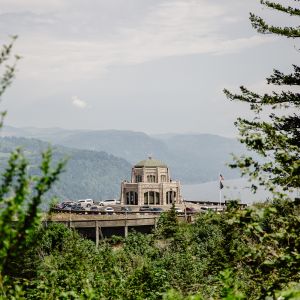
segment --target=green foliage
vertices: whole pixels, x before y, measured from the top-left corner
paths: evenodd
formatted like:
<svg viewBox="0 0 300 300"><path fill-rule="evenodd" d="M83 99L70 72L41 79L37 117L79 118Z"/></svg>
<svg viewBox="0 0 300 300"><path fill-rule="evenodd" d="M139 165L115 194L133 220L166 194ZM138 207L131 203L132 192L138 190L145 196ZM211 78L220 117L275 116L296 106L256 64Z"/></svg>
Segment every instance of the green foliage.
<svg viewBox="0 0 300 300"><path fill-rule="evenodd" d="M231 271L227 269L226 271L220 272L220 280L222 284L222 288L221 295L222 299L227 300L241 300L246 299L245 295L242 294L244 293L239 292L236 285L237 285L237 281L235 280L234 275Z"/></svg>
<svg viewBox="0 0 300 300"><path fill-rule="evenodd" d="M97 200L112 198L117 198L119 195L120 182L128 177L131 168L129 163L122 159L115 157L104 152L100 152L85 150L73 149L60 146L53 146L53 162L55 163L68 157L68 163L63 174L61 174L59 182L45 195L42 207L47 208L51 198L56 197L61 200L70 199L74 199L91 198ZM14 149L18 146L22 147L28 161L28 171L30 175L36 175L40 174L38 167L40 162L40 153L44 151L49 147L48 143L33 139L10 137L0 138L0 170L5 168L8 155Z"/></svg>
<svg viewBox="0 0 300 300"><path fill-rule="evenodd" d="M203 298L199 295L194 295L186 296L186 297L182 295L182 294L177 291L172 289L172 290L169 291L164 295L163 300L202 300Z"/></svg>
<svg viewBox="0 0 300 300"><path fill-rule="evenodd" d="M276 299L289 300L296 300L300 299L300 288L299 284L298 284L293 283L289 285L288 288L283 290L276 293Z"/></svg>
<svg viewBox="0 0 300 300"><path fill-rule="evenodd" d="M175 208L175 204L173 202L172 206L169 211L161 213L157 225L156 235L162 238L169 238L174 237L178 230L178 222Z"/></svg>
<svg viewBox="0 0 300 300"><path fill-rule="evenodd" d="M0 65L1 69L0 82L0 100L2 100L2 97L7 88L11 85L14 77L15 77L16 67L17 62L20 58L20 56L16 55L14 57L14 61L11 63L12 50L14 43L17 38L17 36L13 36L10 43L2 45L2 47L0 51ZM6 114L5 110L4 112L0 112L0 127L2 127L3 123L3 118L4 118Z"/></svg>
<svg viewBox="0 0 300 300"><path fill-rule="evenodd" d="M259 31L257 32L264 33L269 33L273 34L282 35L289 38L295 38L300 37L300 30L299 26L297 27L288 26L284 27L275 26L267 24L264 20L264 19L252 13L250 13L250 20L252 24L253 27ZM291 16L299 17L300 15L300 9L296 7L287 6L277 2L261 0L262 1L260 1L262 5L275 10L285 13L289 14ZM296 0L294 1L298 2L300 1Z"/></svg>
<svg viewBox="0 0 300 300"><path fill-rule="evenodd" d="M153 235L146 235L132 233L126 238L118 240L117 244L104 241L96 248L93 242L83 239L79 234L63 225L51 224L47 227L38 227L39 216L37 208L45 194L56 180L64 165L60 163L52 169L51 162L52 154L50 150L44 152L39 173L27 175L28 163L18 149L11 155L0 185L0 267L0 298L5 299L171 299L179 300L222 299L232 300L251 299L299 299L300 267L300 206L279 194L271 202L240 210L234 204L223 214L211 212L200 214L192 224L178 223L174 205L171 210L161 215L157 228ZM265 106L282 107L286 105L299 108L299 94L290 92L274 93L270 95L259 95L242 88L242 95L234 95L226 91L227 96L232 99L249 103L251 108L256 114L256 118L251 121L239 119L238 123L242 142L270 161L259 163L250 157L237 159L236 166L242 168L244 173L256 178L271 189L275 183L285 187L299 188L299 118L296 114L283 116L270 115L270 122L262 121L259 114ZM299 67L294 67L295 73L286 76L277 70L268 80L270 84L299 85ZM298 16L298 11L278 5L272 2L262 1L263 5ZM269 177L270 185L263 179L264 173ZM271 31L269 26L264 32Z"/></svg>
<svg viewBox="0 0 300 300"><path fill-rule="evenodd" d="M13 265L20 264L13 274L15 281L3 281L3 292L9 298L22 296L27 299L266 299L279 295L285 299L297 299L298 291L300 260L300 231L299 207L290 202L279 202L261 205L244 210L232 209L222 214L212 212L200 214L194 223L189 224L183 223L177 224L176 233L169 239L157 239L156 235L144 235L133 232L126 238L118 239L118 244L111 244L103 240L97 249L94 243L79 236L76 232L58 224L50 224L46 227L37 228L29 237L21 259L15 258L11 261Z"/></svg>
<svg viewBox="0 0 300 300"><path fill-rule="evenodd" d="M300 102L300 94L296 92L284 90L261 95L241 86L241 94L234 94L225 89L224 92L229 99L236 101L241 101L249 104L250 108L254 115L252 120L238 118L235 124L239 131L241 142L246 145L249 150L253 150L261 156L263 160L259 161L250 156L235 157L235 161L230 167L241 169L243 175L248 175L253 179L257 180L272 192L280 185L284 190L291 188L300 188L300 118L298 113ZM266 80L268 84L276 86L282 86L288 88L300 86L300 68L294 64L294 72L290 74L285 74L277 70ZM267 25L262 19L251 14L252 26L262 33L271 33L284 35L288 37L300 37L299 31L299 27L295 28L288 27L282 28ZM299 17L299 9L285 6L274 2L266 1L261 1L262 4L270 8ZM264 111L272 109L268 119L262 116Z"/></svg>
<svg viewBox="0 0 300 300"><path fill-rule="evenodd" d="M4 298L14 296L22 297L22 286L20 286L12 279L19 275L19 271L23 269L20 259L27 248L32 234L39 223L40 217L38 209L43 197L49 190L58 177L64 167L65 162L61 161L53 168L51 161L52 155L52 151L49 149L42 153L42 158L39 169L40 176L28 175L28 163L20 149L17 149L10 154L6 169L3 173L0 183L0 296ZM16 61L20 58L16 56L13 65L8 64L4 66L4 70L0 78L0 98L14 78L16 67ZM13 44L16 37L13 37L11 43L3 46L0 52L0 67L9 62L11 58ZM1 118L6 114L1 113ZM2 126L2 119L1 120L0 127Z"/></svg>
<svg viewBox="0 0 300 300"><path fill-rule="evenodd" d="M27 243L27 239L33 229L39 222L38 207L42 200L43 195L49 190L51 186L57 179L64 166L63 162L59 163L53 170L50 165L51 159L51 149L43 153L43 157L40 169L42 174L41 176L28 176L27 171L27 163L24 157L18 149L11 154L6 172L2 175L2 179L0 187L0 203L2 206L0 212L0 272L3 274L10 274L15 267L12 263L12 259L21 255Z"/></svg>

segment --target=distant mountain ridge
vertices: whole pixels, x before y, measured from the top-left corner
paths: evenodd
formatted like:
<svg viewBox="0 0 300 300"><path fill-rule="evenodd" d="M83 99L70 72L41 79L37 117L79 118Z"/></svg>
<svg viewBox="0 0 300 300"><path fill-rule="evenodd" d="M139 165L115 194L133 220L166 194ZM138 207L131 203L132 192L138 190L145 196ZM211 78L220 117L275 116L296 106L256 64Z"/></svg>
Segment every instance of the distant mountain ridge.
<svg viewBox="0 0 300 300"><path fill-rule="evenodd" d="M46 198L47 201L53 196L58 196L60 200L69 199L91 198L97 200L113 198L118 198L120 191L120 184L122 180L129 178L131 165L125 160L103 152L99 152L88 150L74 149L61 146L53 146L53 163L65 158L68 158L66 169L60 176L60 180L55 184ZM21 147L29 163L29 172L32 174L39 174L38 166L41 160L41 152L45 150L49 147L49 143L35 139L16 137L2 137L0 140L0 171L4 170L6 164L11 151L17 147Z"/></svg>
<svg viewBox="0 0 300 300"><path fill-rule="evenodd" d="M207 134L171 134L151 136L141 132L114 130L68 130L57 128L42 129L36 128L18 128L7 126L2 131L2 136L15 136L32 137L46 141L51 143L79 149L85 149L97 151L104 151L118 157L121 157L133 164L149 156L150 155L165 162L170 168L173 178L180 180L185 183L199 183L216 180L220 171L227 178L239 178L239 173L235 170L231 170L225 165L231 161L230 153L240 154L245 152L244 148L237 140L220 136Z"/></svg>

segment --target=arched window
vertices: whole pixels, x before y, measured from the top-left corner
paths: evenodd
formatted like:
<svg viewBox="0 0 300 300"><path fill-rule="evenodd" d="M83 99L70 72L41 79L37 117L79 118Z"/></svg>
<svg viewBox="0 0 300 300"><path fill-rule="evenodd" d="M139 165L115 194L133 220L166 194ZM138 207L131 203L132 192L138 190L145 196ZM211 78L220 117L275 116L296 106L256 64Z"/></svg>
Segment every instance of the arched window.
<svg viewBox="0 0 300 300"><path fill-rule="evenodd" d="M167 192L166 193L166 204L171 204L176 203L176 192L174 191L169 191Z"/></svg>
<svg viewBox="0 0 300 300"><path fill-rule="evenodd" d="M147 178L147 182L156 182L156 178L155 175L148 175Z"/></svg>
<svg viewBox="0 0 300 300"><path fill-rule="evenodd" d="M160 205L160 193L152 191L150 191L145 193L144 194L144 204L147 205Z"/></svg>
<svg viewBox="0 0 300 300"><path fill-rule="evenodd" d="M166 175L161 175L161 182L166 182L167 180L167 179Z"/></svg>
<svg viewBox="0 0 300 300"><path fill-rule="evenodd" d="M126 195L126 204L129 205L138 205L138 196L137 192L131 191L129 192L127 192Z"/></svg>

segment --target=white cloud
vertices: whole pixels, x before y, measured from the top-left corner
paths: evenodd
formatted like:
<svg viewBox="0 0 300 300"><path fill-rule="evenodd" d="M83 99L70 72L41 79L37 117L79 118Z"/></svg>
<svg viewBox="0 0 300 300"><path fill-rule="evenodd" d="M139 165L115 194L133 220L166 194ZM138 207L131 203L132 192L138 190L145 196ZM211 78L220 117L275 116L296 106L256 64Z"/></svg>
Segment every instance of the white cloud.
<svg viewBox="0 0 300 300"><path fill-rule="evenodd" d="M85 109L88 105L87 102L86 102L82 100L78 97L77 96L73 96L72 99L72 104L76 107L81 109Z"/></svg>
<svg viewBox="0 0 300 300"><path fill-rule="evenodd" d="M236 38L226 36L222 27L235 18L227 10L226 5L216 5L207 0L180 0L176 1L165 1L149 10L141 20L133 25L121 25L114 32L110 32L104 37L87 38L66 33L76 32L81 24L66 22L65 26L60 25L61 31L65 30L67 38L57 38L57 33L43 35L40 31L20 39L20 52L25 58L26 71L23 76L50 77L70 82L75 79L92 76L101 73L105 73L110 66L119 65L129 65L142 63L163 58L196 54L210 54L225 55L229 53L234 53L272 41L271 37L259 36L255 35L250 37ZM84 28L95 27L94 20L85 25ZM59 20L63 20L61 14ZM54 26L48 28L58 28Z"/></svg>
<svg viewBox="0 0 300 300"><path fill-rule="evenodd" d="M45 0L41 1L41 0L1 0L1 6L0 13L22 12L26 11L30 11L38 13L48 12L52 10L62 9L62 8L66 7L66 1L62 0L53 0L49 1Z"/></svg>

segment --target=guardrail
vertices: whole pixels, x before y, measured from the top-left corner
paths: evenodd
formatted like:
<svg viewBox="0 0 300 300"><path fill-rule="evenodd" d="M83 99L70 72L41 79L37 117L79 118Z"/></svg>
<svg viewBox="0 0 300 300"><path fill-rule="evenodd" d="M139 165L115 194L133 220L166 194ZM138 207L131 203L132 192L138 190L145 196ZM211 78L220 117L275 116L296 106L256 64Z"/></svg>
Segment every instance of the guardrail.
<svg viewBox="0 0 300 300"><path fill-rule="evenodd" d="M113 212L98 211L82 210L74 210L66 209L52 208L49 212L72 214L91 215L110 215L114 214L127 215L140 215L149 214L158 215L162 213L167 211L152 211L151 210L147 211L120 211L116 210ZM193 215L198 213L200 212L177 212L177 215Z"/></svg>

